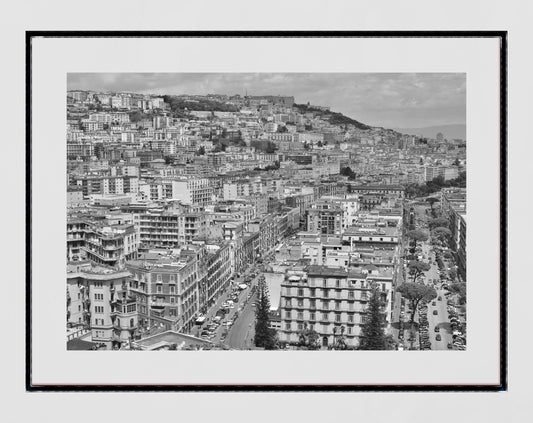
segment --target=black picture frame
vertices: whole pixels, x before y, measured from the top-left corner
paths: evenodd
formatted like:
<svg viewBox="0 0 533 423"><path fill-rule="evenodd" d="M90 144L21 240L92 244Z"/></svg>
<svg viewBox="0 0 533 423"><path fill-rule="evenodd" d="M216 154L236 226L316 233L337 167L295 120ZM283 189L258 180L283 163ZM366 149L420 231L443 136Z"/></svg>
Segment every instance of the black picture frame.
<svg viewBox="0 0 533 423"><path fill-rule="evenodd" d="M25 152L26 178L25 184L26 192L26 236L25 337L26 345L25 368L25 388L29 392L52 391L56 392L75 391L82 392L107 391L122 392L126 391L143 392L165 391L180 392L237 392L248 391L261 392L265 391L316 392L336 391L341 392L406 392L426 391L437 392L492 392L507 391L508 386L507 375L507 79L507 31L496 31L26 31L25 47L26 51L26 148ZM500 352L499 383L492 385L335 385L192 385L38 385L32 382L32 254L32 90L32 39L37 38L108 38L106 37L137 38L385 38L498 38L500 43L500 188Z"/></svg>

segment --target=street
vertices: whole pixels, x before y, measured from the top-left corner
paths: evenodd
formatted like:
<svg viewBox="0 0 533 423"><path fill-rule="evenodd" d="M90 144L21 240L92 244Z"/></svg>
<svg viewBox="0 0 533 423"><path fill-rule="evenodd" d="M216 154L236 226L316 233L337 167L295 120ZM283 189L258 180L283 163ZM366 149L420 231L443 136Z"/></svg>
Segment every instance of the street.
<svg viewBox="0 0 533 423"><path fill-rule="evenodd" d="M253 347L253 343L255 320L255 307L251 305L256 301L256 294L254 294L248 302L244 304L244 308L235 322L230 329L229 333L224 343L234 349L245 349Z"/></svg>

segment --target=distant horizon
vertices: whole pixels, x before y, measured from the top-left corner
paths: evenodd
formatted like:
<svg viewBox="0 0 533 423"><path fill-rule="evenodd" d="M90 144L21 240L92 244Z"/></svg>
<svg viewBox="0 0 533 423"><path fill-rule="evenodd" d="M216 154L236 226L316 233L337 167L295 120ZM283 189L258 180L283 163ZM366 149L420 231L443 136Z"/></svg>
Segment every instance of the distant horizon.
<svg viewBox="0 0 533 423"><path fill-rule="evenodd" d="M334 111L373 127L394 128L410 128L460 124L466 124L466 73L356 73L352 74L338 73L188 73L68 73L67 78L67 89L104 92L119 92L150 95L189 95L193 96L220 95L237 95L244 96L247 91L249 96L273 95L293 96L298 104L310 104L329 107Z"/></svg>

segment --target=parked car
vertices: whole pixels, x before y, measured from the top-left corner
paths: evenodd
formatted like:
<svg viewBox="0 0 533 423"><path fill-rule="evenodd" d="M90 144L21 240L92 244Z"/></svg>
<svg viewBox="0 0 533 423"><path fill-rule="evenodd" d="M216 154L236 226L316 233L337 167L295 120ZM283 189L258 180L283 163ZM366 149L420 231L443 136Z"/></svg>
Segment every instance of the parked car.
<svg viewBox="0 0 533 423"><path fill-rule="evenodd" d="M436 338L437 341L441 341L441 336L442 335L438 334L437 333Z"/></svg>
<svg viewBox="0 0 533 423"><path fill-rule="evenodd" d="M437 326L435 326L434 331L436 332L440 332L440 328Z"/></svg>
<svg viewBox="0 0 533 423"><path fill-rule="evenodd" d="M433 313L433 315L438 315L438 311L436 310L434 310Z"/></svg>

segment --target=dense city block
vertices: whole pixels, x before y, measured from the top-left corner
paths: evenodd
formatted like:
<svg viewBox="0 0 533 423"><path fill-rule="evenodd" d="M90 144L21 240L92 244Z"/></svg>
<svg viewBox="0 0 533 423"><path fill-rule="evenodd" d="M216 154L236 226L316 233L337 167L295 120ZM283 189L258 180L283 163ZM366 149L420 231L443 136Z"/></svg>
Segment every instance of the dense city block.
<svg viewBox="0 0 533 423"><path fill-rule="evenodd" d="M367 125L330 109L329 105L296 104L293 96L209 95L161 95L73 90L67 92L67 278L66 301L67 349L92 350L465 350L466 342L466 141L437 133L431 138Z"/></svg>

